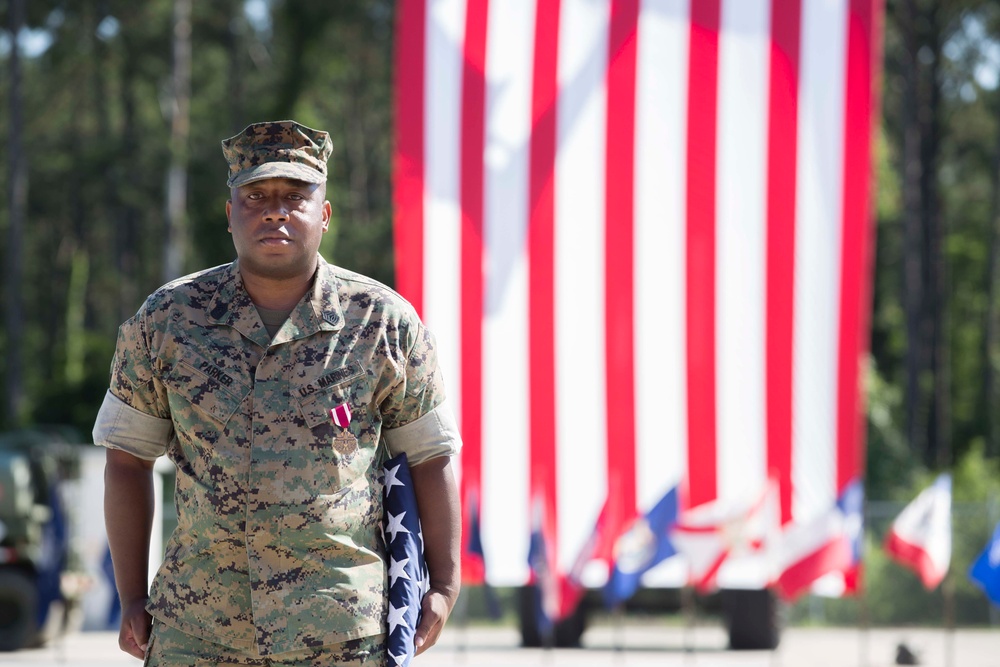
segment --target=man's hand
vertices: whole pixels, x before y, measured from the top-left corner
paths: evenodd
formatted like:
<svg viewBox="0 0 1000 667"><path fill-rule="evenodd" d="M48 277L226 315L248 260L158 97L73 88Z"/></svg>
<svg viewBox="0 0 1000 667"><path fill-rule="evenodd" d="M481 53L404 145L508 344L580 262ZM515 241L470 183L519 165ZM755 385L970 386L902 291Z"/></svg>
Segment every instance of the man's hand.
<svg viewBox="0 0 1000 667"><path fill-rule="evenodd" d="M125 652L139 659L143 659L147 648L152 620L145 608L146 602L145 597L130 602L127 606L123 605L120 631L119 636L119 647Z"/></svg>
<svg viewBox="0 0 1000 667"><path fill-rule="evenodd" d="M148 556L154 506L152 461L143 460L123 451L109 449L106 454L105 481L105 518L117 589L122 603L122 616L119 645L122 650L139 659L143 658L150 631L151 619L145 608L147 597Z"/></svg>
<svg viewBox="0 0 1000 667"><path fill-rule="evenodd" d="M423 597L421 608L421 620L414 637L415 655L419 655L437 642L457 599L457 591L454 597L442 592L431 589Z"/></svg>
<svg viewBox="0 0 1000 667"><path fill-rule="evenodd" d="M461 586L460 557L461 522L457 488L450 457L439 457L411 467L411 473L417 498L424 541L425 556L431 588L422 600L422 617L414 637L415 654L419 655L436 643L457 600Z"/></svg>

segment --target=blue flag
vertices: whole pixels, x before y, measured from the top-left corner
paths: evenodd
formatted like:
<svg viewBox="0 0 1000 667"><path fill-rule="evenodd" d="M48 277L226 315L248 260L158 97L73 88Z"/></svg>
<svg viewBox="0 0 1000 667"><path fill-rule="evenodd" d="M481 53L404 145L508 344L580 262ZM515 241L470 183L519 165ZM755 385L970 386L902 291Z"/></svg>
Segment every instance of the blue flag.
<svg viewBox="0 0 1000 667"><path fill-rule="evenodd" d="M993 605L1000 607L1000 523L998 523L994 530L991 541L970 568L969 576L972 581L981 587Z"/></svg>
<svg viewBox="0 0 1000 667"><path fill-rule="evenodd" d="M677 487L673 487L644 516L637 519L619 539L615 546L615 560L604 593L606 606L612 607L630 598L639 586L642 575L653 567L677 552L668 538L669 529L677 522L678 508Z"/></svg>
<svg viewBox="0 0 1000 667"><path fill-rule="evenodd" d="M387 664L391 667L401 667L409 665L414 653L414 635L420 620L421 602L429 584L426 569L417 503L406 455L402 453L384 464L384 532L389 569L388 584Z"/></svg>

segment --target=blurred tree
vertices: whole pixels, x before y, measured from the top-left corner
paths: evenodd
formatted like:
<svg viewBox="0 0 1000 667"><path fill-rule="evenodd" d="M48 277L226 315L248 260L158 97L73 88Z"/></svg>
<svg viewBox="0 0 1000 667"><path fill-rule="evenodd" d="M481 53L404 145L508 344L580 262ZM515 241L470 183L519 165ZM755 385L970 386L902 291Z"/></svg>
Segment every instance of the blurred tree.
<svg viewBox="0 0 1000 667"><path fill-rule="evenodd" d="M10 0L8 11L10 43L8 62L10 80L8 92L9 125L7 191L9 208L8 213L4 280L5 286L5 319L6 341L4 399L5 417L9 423L18 424L23 416L24 395L22 371L23 312L22 303L23 275L22 271L23 235L26 213L28 178L25 152L23 145L23 104L21 88L20 34L25 24L25 0Z"/></svg>

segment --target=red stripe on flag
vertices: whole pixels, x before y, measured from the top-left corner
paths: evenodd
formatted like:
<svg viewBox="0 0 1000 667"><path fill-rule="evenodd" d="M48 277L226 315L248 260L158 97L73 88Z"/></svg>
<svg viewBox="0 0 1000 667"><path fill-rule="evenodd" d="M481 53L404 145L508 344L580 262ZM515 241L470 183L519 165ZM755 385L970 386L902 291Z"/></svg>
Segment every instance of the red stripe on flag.
<svg viewBox="0 0 1000 667"><path fill-rule="evenodd" d="M779 481L781 522L786 523L792 519L792 457L793 315L794 293L798 101L800 49L801 0L771 0L772 36L770 50L769 113L768 126L766 319L767 455L768 469Z"/></svg>
<svg viewBox="0 0 1000 667"><path fill-rule="evenodd" d="M868 344L867 335L870 303L872 262L871 241L873 232L870 185L872 181L871 140L877 109L874 92L876 64L875 31L875 0L850 0L847 30L847 60L844 123L843 239L841 263L840 320L837 410L838 450L837 488L840 492L854 479L862 476L864 443L863 430L863 395L860 389L860 369Z"/></svg>
<svg viewBox="0 0 1000 667"><path fill-rule="evenodd" d="M691 4L689 72L688 125L686 156L687 167L686 302L687 379L688 397L688 484L686 506L693 507L717 498L716 355L716 266L716 184L720 0L703 0Z"/></svg>
<svg viewBox="0 0 1000 667"><path fill-rule="evenodd" d="M552 571L556 573L558 522L557 512L556 407L555 365L554 188L557 132L558 60L560 1L554 0L537 3L534 50L531 111L532 128L529 161L528 281L529 291L529 398L528 403L531 459L529 484L531 497L540 499L545 516L542 524L547 546L546 555Z"/></svg>
<svg viewBox="0 0 1000 667"><path fill-rule="evenodd" d="M485 136L485 82L488 0L472 0L467 4L462 76L460 171L461 224L460 235L460 341L461 425L463 438L462 469L463 526L472 526L471 512L479 512L482 469L482 336L484 280L483 276L484 182L483 160Z"/></svg>
<svg viewBox="0 0 1000 667"><path fill-rule="evenodd" d="M607 86L605 261L606 393L607 415L608 517L610 529L617 534L636 514L636 489L634 339L634 191L637 36L639 0L611 0Z"/></svg>
<svg viewBox="0 0 1000 667"><path fill-rule="evenodd" d="M400 0L397 12L394 96L395 136L393 160L394 224L396 279L396 289L410 301L418 313L422 313L423 299L423 234L424 216L423 203L425 170L424 161L425 48L426 0Z"/></svg>

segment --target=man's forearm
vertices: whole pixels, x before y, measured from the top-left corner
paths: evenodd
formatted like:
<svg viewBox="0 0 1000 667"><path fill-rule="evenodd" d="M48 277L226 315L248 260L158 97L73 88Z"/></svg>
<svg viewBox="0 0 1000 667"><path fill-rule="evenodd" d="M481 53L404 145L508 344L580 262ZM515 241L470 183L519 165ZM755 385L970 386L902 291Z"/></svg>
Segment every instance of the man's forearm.
<svg viewBox="0 0 1000 667"><path fill-rule="evenodd" d="M105 520L114 568L116 584L123 606L148 596L148 563L150 538L155 500L153 491L152 462L136 458L124 452L108 449L105 471L105 495L104 502Z"/></svg>
<svg viewBox="0 0 1000 667"><path fill-rule="evenodd" d="M454 604L460 589L460 575L461 523L459 496L450 457L438 457L412 467L411 472L418 504L424 541L425 554L431 588L444 594Z"/></svg>

